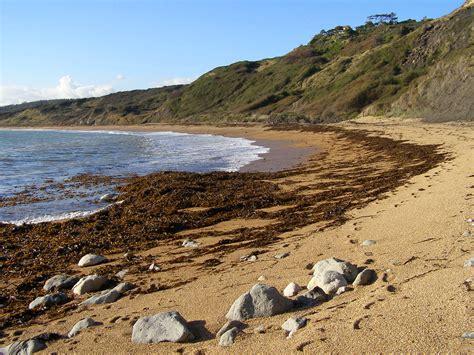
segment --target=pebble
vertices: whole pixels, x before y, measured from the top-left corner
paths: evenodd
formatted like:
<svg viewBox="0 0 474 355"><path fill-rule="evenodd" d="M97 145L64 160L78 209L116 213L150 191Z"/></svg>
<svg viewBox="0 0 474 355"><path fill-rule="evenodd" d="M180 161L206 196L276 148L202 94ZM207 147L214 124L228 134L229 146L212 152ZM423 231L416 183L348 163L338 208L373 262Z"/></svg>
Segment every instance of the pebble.
<svg viewBox="0 0 474 355"><path fill-rule="evenodd" d="M465 332L462 334L462 338L469 339L474 339L474 332Z"/></svg>
<svg viewBox="0 0 474 355"><path fill-rule="evenodd" d="M185 342L193 340L194 336L188 327L187 321L176 311L170 311L157 314L153 316L139 318L134 324L132 334L132 342L137 343L148 343L171 342Z"/></svg>
<svg viewBox="0 0 474 355"><path fill-rule="evenodd" d="M91 297L80 303L82 305L103 304L113 303L114 302L120 298L121 294L117 291L113 289L111 290L107 290L98 295L95 295Z"/></svg>
<svg viewBox="0 0 474 355"><path fill-rule="evenodd" d="M242 295L234 302L225 317L230 320L238 320L242 321L247 319L261 317L267 317L286 312L293 308L293 301L281 295L276 288L262 284L257 284L252 287L250 291Z"/></svg>
<svg viewBox="0 0 474 355"><path fill-rule="evenodd" d="M290 317L283 323L281 327L286 331L289 332L293 332L305 326L308 320L304 317Z"/></svg>
<svg viewBox="0 0 474 355"><path fill-rule="evenodd" d="M255 255L244 255L240 257L240 261L243 262L243 261L254 262L257 260L257 256Z"/></svg>
<svg viewBox="0 0 474 355"><path fill-rule="evenodd" d="M354 290L349 286L342 286L344 287L340 287L336 292L336 295L340 295L349 291L350 291Z"/></svg>
<svg viewBox="0 0 474 355"><path fill-rule="evenodd" d="M197 248L199 245L199 243L193 240L189 239L185 239L182 243L182 246L186 248Z"/></svg>
<svg viewBox="0 0 474 355"><path fill-rule="evenodd" d="M353 283L354 286L365 285L367 285L375 278L376 274L373 270L369 269L364 269L359 273Z"/></svg>
<svg viewBox="0 0 474 355"><path fill-rule="evenodd" d="M264 325L260 325L254 328L254 333L261 334L262 334L266 332L266 327Z"/></svg>
<svg viewBox="0 0 474 355"><path fill-rule="evenodd" d="M128 269L123 269L125 270L122 270L116 273L115 276L120 279L122 279L127 275L129 271Z"/></svg>
<svg viewBox="0 0 474 355"><path fill-rule="evenodd" d="M371 246L376 244L376 241L374 240L365 240L360 244L363 246Z"/></svg>
<svg viewBox="0 0 474 355"><path fill-rule="evenodd" d="M68 302L68 297L63 293L54 293L56 294L51 294L39 297L38 297L33 301L29 304L29 309L32 310L39 307L44 308L48 308L55 305L59 305Z"/></svg>
<svg viewBox="0 0 474 355"><path fill-rule="evenodd" d="M471 232L469 230L465 230L462 235L462 237L469 237L471 236Z"/></svg>
<svg viewBox="0 0 474 355"><path fill-rule="evenodd" d="M118 196L117 194L109 193L110 194L105 194L100 197L99 200L103 202L115 202L117 200Z"/></svg>
<svg viewBox="0 0 474 355"><path fill-rule="evenodd" d="M322 303L328 300L328 296L321 288L317 287L315 287L315 288L307 292L302 295L297 297L296 301L296 305L299 307L307 307L317 305Z"/></svg>
<svg viewBox="0 0 474 355"><path fill-rule="evenodd" d="M276 259L282 259L288 257L290 254L287 252L279 254L278 254L273 257Z"/></svg>
<svg viewBox="0 0 474 355"><path fill-rule="evenodd" d="M108 259L102 256L93 254L86 254L88 255L84 255L79 261L77 266L84 267L92 266L104 263L108 261Z"/></svg>
<svg viewBox="0 0 474 355"><path fill-rule="evenodd" d="M283 291L283 295L287 297L291 297L296 295L297 294L301 291L301 287L297 284L293 282L290 282Z"/></svg>
<svg viewBox="0 0 474 355"><path fill-rule="evenodd" d="M219 345L225 347L230 346L234 343L235 339L240 332L240 329L235 327L233 328L228 330L223 334L220 336Z"/></svg>
<svg viewBox="0 0 474 355"><path fill-rule="evenodd" d="M73 289L73 293L79 295L100 290L108 281L106 277L95 274L81 278L74 286Z"/></svg>
<svg viewBox="0 0 474 355"><path fill-rule="evenodd" d="M320 287L326 294L335 294L339 288L347 285L347 281L342 274L336 271L331 270L327 270L322 273L319 273L311 279L307 286L308 289L310 290L316 287Z"/></svg>
<svg viewBox="0 0 474 355"><path fill-rule="evenodd" d="M464 267L470 267L474 266L474 257L471 257L471 258L465 261L464 263Z"/></svg>
<svg viewBox="0 0 474 355"><path fill-rule="evenodd" d="M148 270L152 272L157 272L161 270L161 268L157 265L154 263L153 263L149 266Z"/></svg>
<svg viewBox="0 0 474 355"><path fill-rule="evenodd" d="M221 329L217 332L216 336L219 337L225 333L229 330L233 328L244 329L246 326L246 324L237 320L231 320L224 324Z"/></svg>
<svg viewBox="0 0 474 355"><path fill-rule="evenodd" d="M52 277L47 280L42 288L46 291L50 291L54 289L70 289L79 281L79 277L62 274L60 274Z"/></svg>
<svg viewBox="0 0 474 355"><path fill-rule="evenodd" d="M257 280L260 281L265 281L268 279L264 276L262 275L260 276L259 276Z"/></svg>
<svg viewBox="0 0 474 355"><path fill-rule="evenodd" d="M81 330L91 327L95 326L102 325L102 322L98 322L91 318L84 318L75 324L71 330L68 334L69 338L73 337L80 333Z"/></svg>

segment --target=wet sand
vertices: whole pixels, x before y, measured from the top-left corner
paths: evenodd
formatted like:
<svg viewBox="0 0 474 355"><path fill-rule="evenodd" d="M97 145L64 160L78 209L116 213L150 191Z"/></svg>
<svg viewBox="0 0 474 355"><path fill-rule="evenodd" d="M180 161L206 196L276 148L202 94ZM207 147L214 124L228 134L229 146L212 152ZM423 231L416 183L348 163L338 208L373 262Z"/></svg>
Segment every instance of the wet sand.
<svg viewBox="0 0 474 355"><path fill-rule="evenodd" d="M286 131L268 131L259 127L211 128L203 132L288 142L297 147L319 149L315 156L305 157L305 164L284 173L262 174L235 174L224 199L232 199L230 214L209 216L205 211L221 204L210 185L223 192L227 177L207 176L209 182L188 191L191 197L204 188L205 194L187 206L171 205L172 199L160 203L173 215L184 207L195 226L172 232L173 236L143 249L142 229L132 231L136 260L126 260L113 232L112 246L85 245L84 250L67 255L59 265L70 272L88 274L96 271L107 274L126 267L132 269L126 280L139 284L139 291L112 304L84 308L75 306L76 301L52 311L35 314L25 326L11 325L5 328L4 345L14 340L13 330L22 329L24 333L16 338L24 339L45 331L64 333L79 319L89 316L104 322L103 326L86 330L73 340L60 340L50 344L46 351L86 353L150 353L154 352L223 353L351 352L378 351L468 351L470 342L460 337L463 332L473 330L468 290L463 283L472 273L462 263L471 256L472 240L460 236L469 227L464 220L472 217L472 170L473 128L469 125L430 125L412 122L389 120L383 124L366 119L355 124L346 123L340 126L347 130L364 129L372 134L426 145L418 149L387 141L356 140L359 134L342 136L332 130L313 132ZM234 300L264 276L267 284L283 289L291 280L305 286L309 279L305 265L334 256L374 269L379 276L375 283L337 297L321 306L268 318L248 321L249 326L231 348L223 349L212 336L225 321L224 315ZM191 344L160 344L138 345L130 342L131 328L134 317L149 315L176 308L188 321L196 321L199 338ZM198 182L191 176L162 177L158 176L135 181L123 193L128 197L138 196L149 187L193 186ZM15 232L4 229L0 231L19 242L34 235L52 235L82 230L71 224L62 224L60 228L43 227ZM108 265L83 269L73 266L80 254L93 247L113 260ZM291 314L309 318L309 324L289 340L279 327ZM35 272L35 260L19 259L18 278L28 278L26 271ZM195 238L201 245L197 250L185 250L179 243L185 236ZM98 225L115 220L113 214L85 224L89 231L94 231ZM259 256L256 262L240 262L239 257L250 252ZM163 272L149 273L145 270L152 261L163 267ZM378 243L371 247L363 247L359 244L366 239L373 239ZM254 334L253 329L262 323L268 330L263 334ZM276 260L272 256L283 251L290 254L286 259ZM45 273L36 282L30 280L36 288L49 273ZM31 299L35 291L25 289L24 293ZM131 203L127 209L142 208L139 204ZM7 261L6 270L13 271L15 266ZM185 127L196 132L205 127ZM157 201L158 191L149 200ZM438 160L437 151L446 155Z"/></svg>

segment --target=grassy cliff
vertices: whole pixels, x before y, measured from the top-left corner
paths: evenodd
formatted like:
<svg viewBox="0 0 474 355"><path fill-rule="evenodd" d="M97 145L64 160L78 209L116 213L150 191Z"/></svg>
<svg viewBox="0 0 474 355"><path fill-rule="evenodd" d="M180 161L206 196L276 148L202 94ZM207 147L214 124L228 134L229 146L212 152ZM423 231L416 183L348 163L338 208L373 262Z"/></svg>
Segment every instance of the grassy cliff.
<svg viewBox="0 0 474 355"><path fill-rule="evenodd" d="M0 107L0 125L26 125L123 124L161 122L332 122L350 119L360 115L393 115L425 118L427 120L472 120L474 116L474 34L472 2L467 2L465 6L442 18L434 20L392 22L376 24L370 22L358 27L340 26L317 35L306 45L298 47L284 56L256 61L244 61L212 70L188 85L116 93L97 98L69 100L55 100Z"/></svg>

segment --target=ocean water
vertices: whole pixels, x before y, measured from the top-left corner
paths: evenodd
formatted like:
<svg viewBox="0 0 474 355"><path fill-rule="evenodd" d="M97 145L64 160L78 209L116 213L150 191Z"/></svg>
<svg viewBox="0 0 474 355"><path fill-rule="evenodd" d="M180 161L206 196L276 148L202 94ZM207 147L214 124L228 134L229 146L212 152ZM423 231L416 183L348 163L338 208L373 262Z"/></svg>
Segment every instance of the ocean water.
<svg viewBox="0 0 474 355"><path fill-rule="evenodd" d="M211 135L168 132L76 131L44 130L6 130L0 130L0 222L22 224L84 216L106 207L108 203L99 201L100 196L114 191L114 184L83 185L75 182L71 178L86 174L116 177L124 177L162 171L208 172L213 171L236 171L268 152L269 148L258 146L252 140ZM13 199L18 196L23 197L12 204Z"/></svg>

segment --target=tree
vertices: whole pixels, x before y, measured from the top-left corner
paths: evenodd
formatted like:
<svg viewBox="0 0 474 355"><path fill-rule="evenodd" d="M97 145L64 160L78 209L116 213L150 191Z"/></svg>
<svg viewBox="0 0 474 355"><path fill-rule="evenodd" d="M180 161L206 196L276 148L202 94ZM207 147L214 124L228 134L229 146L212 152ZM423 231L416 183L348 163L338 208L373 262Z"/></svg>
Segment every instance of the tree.
<svg viewBox="0 0 474 355"><path fill-rule="evenodd" d="M394 24L398 23L398 16L393 12L386 14L378 14L372 15L367 17L367 22L371 22L379 25L384 24Z"/></svg>

